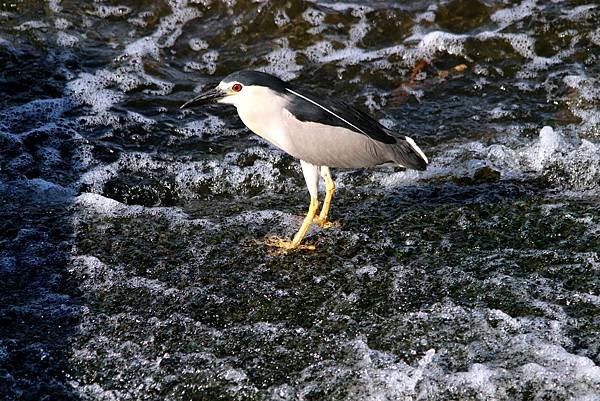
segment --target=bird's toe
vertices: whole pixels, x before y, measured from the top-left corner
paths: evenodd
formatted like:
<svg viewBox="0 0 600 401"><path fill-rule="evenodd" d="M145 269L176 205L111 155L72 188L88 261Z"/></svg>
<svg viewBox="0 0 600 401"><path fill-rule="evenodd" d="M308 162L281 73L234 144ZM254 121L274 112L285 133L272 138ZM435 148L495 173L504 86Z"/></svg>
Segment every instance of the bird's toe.
<svg viewBox="0 0 600 401"><path fill-rule="evenodd" d="M315 250L315 246L311 245L296 243L292 241L284 239L274 236L270 236L265 239L264 243L268 246L274 247L278 248L283 251L296 250Z"/></svg>
<svg viewBox="0 0 600 401"><path fill-rule="evenodd" d="M314 219L314 223L318 225L320 227L324 229L331 228L339 228L340 224L337 222L332 222L328 220L325 218L318 217Z"/></svg>

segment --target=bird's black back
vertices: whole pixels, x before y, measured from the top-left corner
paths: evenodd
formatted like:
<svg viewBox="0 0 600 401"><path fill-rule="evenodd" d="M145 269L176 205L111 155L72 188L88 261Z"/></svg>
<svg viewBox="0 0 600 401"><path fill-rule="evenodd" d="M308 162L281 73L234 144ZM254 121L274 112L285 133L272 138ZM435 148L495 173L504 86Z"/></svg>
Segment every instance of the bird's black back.
<svg viewBox="0 0 600 401"><path fill-rule="evenodd" d="M386 144L392 144L396 143L396 138L389 134L388 130L378 122L367 114L339 100L323 100L301 89L288 86L288 89L294 91L289 93L290 102L288 106L291 113L300 121L307 121L346 128L365 135L373 139ZM297 93L311 100L310 101L296 95L293 92ZM311 102L317 102L321 107Z"/></svg>

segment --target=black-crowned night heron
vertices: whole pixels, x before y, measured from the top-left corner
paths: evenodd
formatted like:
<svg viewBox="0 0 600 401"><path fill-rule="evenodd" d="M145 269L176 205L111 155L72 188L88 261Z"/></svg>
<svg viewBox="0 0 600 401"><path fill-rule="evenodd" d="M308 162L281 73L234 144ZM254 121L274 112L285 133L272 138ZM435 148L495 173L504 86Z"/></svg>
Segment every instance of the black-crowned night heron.
<svg viewBox="0 0 600 401"><path fill-rule="evenodd" d="M324 100L266 73L254 71L239 71L229 75L220 82L218 86L186 102L181 108L214 102L234 105L243 123L252 131L299 160L311 198L309 210L300 228L292 240L272 239L267 244L289 249L298 248L313 221L321 227L331 226L327 219L335 187L329 167L355 168L394 164L410 169L425 170L429 160L411 138L395 134L366 114L340 101L331 99ZM319 175L325 180L326 194L321 211L318 215L318 187Z"/></svg>

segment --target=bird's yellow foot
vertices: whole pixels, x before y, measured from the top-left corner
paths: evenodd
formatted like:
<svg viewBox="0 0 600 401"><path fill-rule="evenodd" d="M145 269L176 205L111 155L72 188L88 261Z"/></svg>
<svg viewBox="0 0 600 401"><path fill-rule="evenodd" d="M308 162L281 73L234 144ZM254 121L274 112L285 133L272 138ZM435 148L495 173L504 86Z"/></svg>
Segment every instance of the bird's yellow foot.
<svg viewBox="0 0 600 401"><path fill-rule="evenodd" d="M335 222L328 221L327 218L316 217L313 221L316 224L320 227L326 229L326 228L339 227L339 223Z"/></svg>
<svg viewBox="0 0 600 401"><path fill-rule="evenodd" d="M279 238L274 236L266 238L264 243L268 246L279 248L283 251L294 250L315 250L315 245L309 245L297 243L293 241L288 240Z"/></svg>
<svg viewBox="0 0 600 401"><path fill-rule="evenodd" d="M281 249L285 252L289 250L296 250L300 249L315 250L315 245L305 245L301 243L312 223L316 215L318 207L318 201L316 197L311 197L311 201L309 210L300 228L294 237L292 241L285 240L275 237L268 237L265 242L267 245L276 247Z"/></svg>

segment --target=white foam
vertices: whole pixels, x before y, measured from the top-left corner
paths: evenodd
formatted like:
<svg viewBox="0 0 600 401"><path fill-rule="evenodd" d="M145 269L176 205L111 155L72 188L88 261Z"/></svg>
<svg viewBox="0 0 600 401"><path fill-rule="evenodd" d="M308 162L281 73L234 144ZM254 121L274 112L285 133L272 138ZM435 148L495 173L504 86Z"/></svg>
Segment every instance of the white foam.
<svg viewBox="0 0 600 401"><path fill-rule="evenodd" d="M129 15L132 11L130 7L119 5L115 6L111 6L102 4L96 4L96 9L90 12L90 14L95 15L101 18L116 17L123 17Z"/></svg>
<svg viewBox="0 0 600 401"><path fill-rule="evenodd" d="M274 17L274 23L275 23L277 27L281 27L289 23L290 19L283 8L278 8Z"/></svg>
<svg viewBox="0 0 600 401"><path fill-rule="evenodd" d="M135 26L144 28L148 26L148 22L146 20L150 18L154 15L151 11L144 11L139 13L134 17L129 18L127 21L131 24Z"/></svg>
<svg viewBox="0 0 600 401"><path fill-rule="evenodd" d="M382 109L381 108L381 107L377 102L374 97L374 93L370 93L366 95L366 98L364 104L368 109L371 112Z"/></svg>
<svg viewBox="0 0 600 401"><path fill-rule="evenodd" d="M580 97L585 100L591 102L595 101L600 100L600 80L586 77L581 75L568 75L563 78L563 82L568 86L577 90Z"/></svg>
<svg viewBox="0 0 600 401"><path fill-rule="evenodd" d="M539 145L538 154L534 162L535 164L540 165L551 155L558 150L565 147L564 141L561 135L555 132L552 128L548 126L544 126L540 131L539 138Z"/></svg>
<svg viewBox="0 0 600 401"><path fill-rule="evenodd" d="M122 211L128 208L128 206L117 201L97 194L89 193L81 193L76 199L75 203L80 206L93 210L97 213L107 216L113 216L117 215ZM143 206L132 206L139 210L141 210Z"/></svg>
<svg viewBox="0 0 600 401"><path fill-rule="evenodd" d="M355 270L355 274L359 276L366 275L370 277L372 277L376 274L378 270L377 266L372 265L368 265L359 268Z"/></svg>
<svg viewBox="0 0 600 401"><path fill-rule="evenodd" d="M188 72L192 70L202 71L210 75L214 74L216 70L217 62L219 54L216 50L212 50L207 52L202 55L202 62L191 61L186 63L184 67L184 71Z"/></svg>
<svg viewBox="0 0 600 401"><path fill-rule="evenodd" d="M124 98L124 94L104 87L112 80L106 80L109 82L103 82L101 70L94 75L87 73L81 73L78 78L67 83L66 89L73 101L79 105L85 104L91 106L95 112L104 112Z"/></svg>
<svg viewBox="0 0 600 401"><path fill-rule="evenodd" d="M188 44L191 49L195 51L200 51L208 48L209 44L205 41L199 38L193 38L189 40Z"/></svg>
<svg viewBox="0 0 600 401"><path fill-rule="evenodd" d="M593 194L600 190L600 146L590 141L565 136L562 129L557 130L547 126L540 129L538 138L532 141L522 140L521 128L515 127L513 133L508 133L494 144L486 145L478 141L459 144L444 145L438 149L426 149L435 156L424 172L416 172L411 170L393 173L384 169L370 170L368 177L375 187L395 187L418 181L443 178L448 176L463 177L471 177L480 169L486 166L500 172L501 179L528 179L534 176L543 176L556 186L569 191L574 197L578 194ZM338 180L344 180L344 174L337 174Z"/></svg>
<svg viewBox="0 0 600 401"><path fill-rule="evenodd" d="M182 209L175 207L147 207L139 205L127 205L107 197L97 194L84 192L75 198L74 204L84 210L88 213L92 212L103 217L126 217L149 216L159 216L168 220L173 224L184 225L198 225L206 227L204 228L218 227L218 225L207 220L203 219L191 219ZM81 216L76 217L81 219Z"/></svg>
<svg viewBox="0 0 600 401"><path fill-rule="evenodd" d="M600 80L586 76L583 72L579 75L567 75L562 78L562 82L571 89L564 97L564 101L572 114L578 117L582 120L578 127L582 136L590 136L595 138L600 136L600 111L598 104L600 101Z"/></svg>
<svg viewBox="0 0 600 401"><path fill-rule="evenodd" d="M426 22L431 23L435 21L436 15L434 11L429 10L422 13L416 14L415 19L415 21L419 23Z"/></svg>
<svg viewBox="0 0 600 401"><path fill-rule="evenodd" d="M187 0L181 0L168 3L171 8L172 13L162 18L161 18L159 26L155 32L151 36L152 38L159 46L168 48L173 47L176 41L182 33L183 26L187 23L201 16L202 14L198 9L187 6L188 2Z"/></svg>
<svg viewBox="0 0 600 401"><path fill-rule="evenodd" d="M303 52L311 61L316 62L321 62L325 63L326 58L330 58L328 57L337 51L329 41L320 41L303 50ZM331 60L339 60L344 57L335 57Z"/></svg>
<svg viewBox="0 0 600 401"><path fill-rule="evenodd" d="M57 37L56 42L58 46L65 47L72 47L79 42L79 38L76 36L68 34L64 32L61 31L57 33Z"/></svg>
<svg viewBox="0 0 600 401"><path fill-rule="evenodd" d="M348 46L353 46L359 43L366 35L370 29L370 25L366 17L366 13L373 9L363 6L359 6L352 9L352 15L359 18L359 20L356 24L352 25L349 31Z"/></svg>
<svg viewBox="0 0 600 401"><path fill-rule="evenodd" d="M179 289L168 286L164 283L156 279L149 279L144 277L136 276L131 277L121 266L113 267L107 265L97 258L89 255L80 255L72 258L69 270L70 273L79 278L81 287L87 292L100 291L111 291L111 287L116 286L127 288L142 288L153 294L163 296L172 296L179 293Z"/></svg>
<svg viewBox="0 0 600 401"><path fill-rule="evenodd" d="M150 37L143 37L127 45L123 53L123 56L139 60L144 57L148 56L157 61L160 57L160 50L157 42Z"/></svg>
<svg viewBox="0 0 600 401"><path fill-rule="evenodd" d="M46 0L47 5L48 3L48 7L52 12L56 13L60 13L62 10L62 6L60 5L61 1L62 0Z"/></svg>
<svg viewBox="0 0 600 401"><path fill-rule="evenodd" d="M596 45L600 46L600 28L596 28L598 29L591 31L587 34L590 41Z"/></svg>
<svg viewBox="0 0 600 401"><path fill-rule="evenodd" d="M499 24L501 29L515 22L520 21L527 17L532 15L535 10L537 9L536 0L524 0L517 5L513 7L502 8L494 12L490 17L491 20Z"/></svg>
<svg viewBox="0 0 600 401"><path fill-rule="evenodd" d="M77 183L78 187L83 187L90 191L101 193L106 182L115 177L118 176L118 169L115 164L110 164L91 169L83 173L79 178ZM93 158L91 155L91 149L87 149L79 158L80 160L81 168L86 168L93 162Z"/></svg>
<svg viewBox="0 0 600 401"><path fill-rule="evenodd" d="M65 112L71 109L73 105L68 99L64 98L36 100L21 105L9 108L0 112L0 120L7 130L11 130L23 123L42 125L50 121L55 121Z"/></svg>
<svg viewBox="0 0 600 401"><path fill-rule="evenodd" d="M311 45L300 51L304 54L312 61L325 64L335 62L342 66L362 64L364 67L376 70L389 69L394 67L386 58L391 55L401 54L406 56L407 49L404 44L399 44L384 48L366 51L358 46L370 30L371 26L366 16L367 12L371 11L371 8L361 5L342 3L328 3L327 6L338 11L352 10L352 15L359 18L358 22L350 27L347 38L343 41L344 47L339 49L334 48L333 44L328 40L322 40ZM312 9L307 9L303 15L311 24L315 24L326 16L320 12L317 12ZM320 24L319 33L324 28L324 24ZM334 40L338 41L336 37Z"/></svg>
<svg viewBox="0 0 600 401"><path fill-rule="evenodd" d="M394 119L390 118L382 118L378 120L379 123L386 128L392 130L394 130L396 126L396 122Z"/></svg>
<svg viewBox="0 0 600 401"><path fill-rule="evenodd" d="M412 48L389 48L397 52L401 52L403 59L407 65L413 66L422 59L431 60L437 52L445 52L452 55L462 55L464 51L463 43L468 36L449 33L441 31L432 31L423 36L415 35L411 37L407 38L406 42L419 41L416 47Z"/></svg>
<svg viewBox="0 0 600 401"><path fill-rule="evenodd" d="M572 21L584 20L589 17L592 12L593 14L598 5L596 4L589 4L577 6L572 9L568 10L564 10L563 13L566 14L566 18Z"/></svg>
<svg viewBox="0 0 600 401"><path fill-rule="evenodd" d="M243 191L252 191L254 187L280 191L283 187L295 191L300 183L302 189L305 185L282 175L277 165L281 165L283 156L282 152L261 147L249 147L241 153L234 152L226 155L223 161L208 159L200 161L178 161L158 159L150 155L138 152L121 154L117 161L111 164L95 167L83 173L77 183L77 187L97 193L102 193L105 184L112 179L120 175L124 169L128 174L150 170L161 171L163 175L173 180L176 187L172 189L183 199L197 199L199 195L196 188L209 188L212 194L223 194L236 195ZM244 161L249 158L253 159L253 163L249 165Z"/></svg>
<svg viewBox="0 0 600 401"><path fill-rule="evenodd" d="M50 27L49 26L47 22L36 20L32 20L34 21L28 21L23 23L15 28L16 30L21 31L35 30L38 29Z"/></svg>
<svg viewBox="0 0 600 401"><path fill-rule="evenodd" d="M531 36L527 34L509 34L503 33L501 34L496 34L492 37L502 38L508 41L513 48L516 52L524 57L532 59L537 58L534 50L535 42Z"/></svg>
<svg viewBox="0 0 600 401"><path fill-rule="evenodd" d="M247 211L228 218L228 224L243 224L247 226L260 225L267 223L277 222L277 224L287 228L291 235L296 229L302 217L295 214L282 212L277 210L260 210L258 211Z"/></svg>
<svg viewBox="0 0 600 401"><path fill-rule="evenodd" d="M303 10L302 16L312 27L307 32L314 35L319 33L326 29L326 24L324 24L324 20L326 15L325 13L319 10L309 7L304 11Z"/></svg>
<svg viewBox="0 0 600 401"><path fill-rule="evenodd" d="M72 26L72 23L66 19L62 18L56 18L54 21L54 27L60 30L64 30Z"/></svg>
<svg viewBox="0 0 600 401"><path fill-rule="evenodd" d="M569 353L560 345L544 343L532 335L527 334L514 337L509 344L508 351L512 354L528 353L533 361L524 364L518 370L526 381L535 383L541 386L545 383L578 383L572 390L582 396L586 395L584 388L586 387L600 384L600 367L596 366L593 361L585 357Z"/></svg>
<svg viewBox="0 0 600 401"><path fill-rule="evenodd" d="M352 3L348 2L327 2L327 7L333 10L340 12L344 12L350 10L353 16L359 16L360 14L364 14L369 11L373 10L372 8L361 4Z"/></svg>
<svg viewBox="0 0 600 401"><path fill-rule="evenodd" d="M512 111L505 110L500 106L498 106L493 109L486 112L490 115L491 120L492 119L502 119L508 117L512 115Z"/></svg>
<svg viewBox="0 0 600 401"><path fill-rule="evenodd" d="M277 76L284 80L291 80L297 77L297 72L303 68L296 63L296 52L289 47L289 42L287 38L283 38L278 41L280 48L273 51L266 55L265 57L269 64L268 66L262 68L263 71Z"/></svg>
<svg viewBox="0 0 600 401"><path fill-rule="evenodd" d="M288 178L282 177L280 171L275 165L281 162L283 154L279 151L255 147L249 147L242 153L233 152L226 155L224 161L209 160L203 163L189 163L181 166L177 170L175 179L181 189L182 194L195 198L193 188L199 185L204 187L208 185L212 194L238 194L244 190L248 190L246 182L250 181L252 186L272 190L287 188L291 190L298 187ZM248 157L250 155L257 156L252 165L242 167L238 166L238 160Z"/></svg>
<svg viewBox="0 0 600 401"><path fill-rule="evenodd" d="M213 134L217 133L222 130L225 126L225 122L221 119L213 115L211 115L206 118L199 120L194 120L190 122L186 123L184 127L177 127L175 132L182 134L186 137L192 137L197 136L201 137L206 133Z"/></svg>
<svg viewBox="0 0 600 401"><path fill-rule="evenodd" d="M449 377L448 384L454 388L467 388L476 392L479 397L486 399L494 399L498 393L499 387L496 383L498 376L504 371L501 369L491 369L483 364L475 363L469 367L469 372L458 372Z"/></svg>
<svg viewBox="0 0 600 401"><path fill-rule="evenodd" d="M277 386L270 389L271 395L295 393L297 399L300 394L308 395L317 388L348 388L348 400L372 400L412 399L417 393L417 386L423 379L435 358L435 350L428 350L419 361L413 366L408 365L393 355L368 348L366 339L358 338L343 344L343 360L321 362L310 366L301 373L299 381L294 388L287 385L285 387Z"/></svg>

